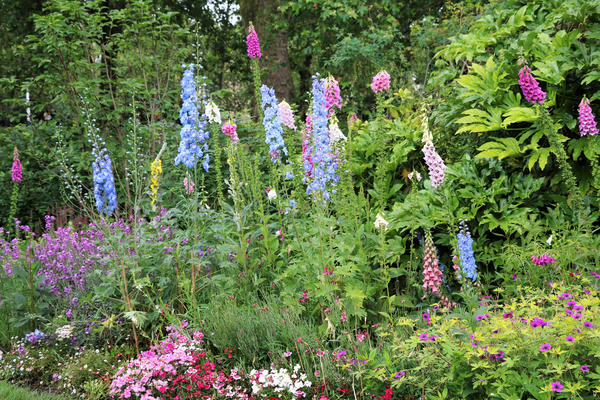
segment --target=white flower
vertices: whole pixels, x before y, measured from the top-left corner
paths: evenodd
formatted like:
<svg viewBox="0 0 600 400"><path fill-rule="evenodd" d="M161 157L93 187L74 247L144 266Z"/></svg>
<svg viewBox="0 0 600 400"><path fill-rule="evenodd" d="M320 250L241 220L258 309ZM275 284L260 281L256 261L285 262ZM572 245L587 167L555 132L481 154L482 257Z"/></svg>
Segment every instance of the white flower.
<svg viewBox="0 0 600 400"><path fill-rule="evenodd" d="M206 106L205 113L207 116L210 123L215 123L220 124L222 123L220 111L217 105L212 101L209 101Z"/></svg>
<svg viewBox="0 0 600 400"><path fill-rule="evenodd" d="M276 191L274 189L270 189L267 194L268 199L271 201L275 200L277 197Z"/></svg>
<svg viewBox="0 0 600 400"><path fill-rule="evenodd" d="M374 225L375 229L379 230L383 228L385 232L386 231L387 231L389 223L384 219L382 215L378 213L375 220Z"/></svg>
<svg viewBox="0 0 600 400"><path fill-rule="evenodd" d="M417 175L416 176L416 180L420 182L422 178L420 173L415 171L408 174L407 176L412 182L413 176Z"/></svg>
<svg viewBox="0 0 600 400"><path fill-rule="evenodd" d="M428 124L428 119L427 115L423 115L423 119L422 123L423 131L424 131L422 141L424 143L430 143L433 141L433 137L429 129Z"/></svg>
<svg viewBox="0 0 600 400"><path fill-rule="evenodd" d="M330 141L335 143L336 142L342 140L347 140L346 136L343 134L338 125L337 119L333 118L329 126L329 131Z"/></svg>
<svg viewBox="0 0 600 400"><path fill-rule="evenodd" d="M550 235L546 242L547 242L548 245L551 245L553 237L554 236Z"/></svg>

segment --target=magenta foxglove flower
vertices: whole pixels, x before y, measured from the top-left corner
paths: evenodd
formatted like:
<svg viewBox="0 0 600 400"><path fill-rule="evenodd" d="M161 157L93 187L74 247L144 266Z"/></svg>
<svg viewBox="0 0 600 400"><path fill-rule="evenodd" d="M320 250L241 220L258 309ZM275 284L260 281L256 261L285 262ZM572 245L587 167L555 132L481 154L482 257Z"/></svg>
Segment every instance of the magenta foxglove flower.
<svg viewBox="0 0 600 400"><path fill-rule="evenodd" d="M327 118L329 119L335 112L336 107L341 111L341 98L339 85L337 81L334 77L330 76L324 79L325 89L325 93L326 107L328 111Z"/></svg>
<svg viewBox="0 0 600 400"><path fill-rule="evenodd" d="M249 25L248 32L249 32L246 39L247 47L247 51L248 57L256 59L260 59L262 55L261 53L259 41L257 34L252 24Z"/></svg>
<svg viewBox="0 0 600 400"><path fill-rule="evenodd" d="M373 78L371 86L372 90L376 93L389 90L390 86L390 76L388 72L386 71L382 71L373 77Z"/></svg>
<svg viewBox="0 0 600 400"><path fill-rule="evenodd" d="M15 182L21 182L22 178L22 166L19 157L18 149L15 147L13 155L12 174L12 181Z"/></svg>
<svg viewBox="0 0 600 400"><path fill-rule="evenodd" d="M579 123L580 135L584 136L588 134L592 136L598 134L599 131L596 124L595 118L592 112L589 99L584 99L580 102L579 109Z"/></svg>
<svg viewBox="0 0 600 400"><path fill-rule="evenodd" d="M519 84L521 88L523 94L526 100L534 104L538 103L542 104L546 97L546 93L541 90L539 84L536 80L531 74L531 69L526 65L521 68L519 72Z"/></svg>
<svg viewBox="0 0 600 400"><path fill-rule="evenodd" d="M222 132L230 137L231 141L235 146L239 141L236 131L237 126L232 124L224 124L222 127Z"/></svg>

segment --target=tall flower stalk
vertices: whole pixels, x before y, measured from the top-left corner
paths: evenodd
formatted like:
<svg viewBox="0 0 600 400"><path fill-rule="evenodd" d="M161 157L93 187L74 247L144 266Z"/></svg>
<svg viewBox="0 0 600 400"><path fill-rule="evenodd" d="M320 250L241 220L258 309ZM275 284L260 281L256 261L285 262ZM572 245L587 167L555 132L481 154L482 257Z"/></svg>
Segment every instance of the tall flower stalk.
<svg viewBox="0 0 600 400"><path fill-rule="evenodd" d="M590 100L584 97L581 101L578 109L579 113L578 117L580 134L582 136L596 136L599 132L595 118L590 105ZM596 197L600 200L600 149L598 149L598 139L594 138L589 139L594 141L594 151L591 159L593 180L592 184L596 190Z"/></svg>
<svg viewBox="0 0 600 400"><path fill-rule="evenodd" d="M424 146L422 150L424 154L424 158L429 170L430 177L433 187L436 188L444 182L445 172L446 167L442 159L437 152L433 144L433 137L428 126L428 119L427 115L424 115L422 124L424 131L423 138Z"/></svg>
<svg viewBox="0 0 600 400"><path fill-rule="evenodd" d="M308 184L307 193L318 192L322 194L324 200L330 200L330 195L328 185L334 185L338 182L340 178L337 172L338 163L334 156L330 147L330 141L327 116L327 111L325 95L325 82L317 74L313 79L313 86L312 90L313 98L312 121L312 164L313 162L312 181Z"/></svg>
<svg viewBox="0 0 600 400"><path fill-rule="evenodd" d="M151 164L151 196L151 204L153 212L155 212L157 208L156 206L158 199L158 191L160 183L160 177L163 173L161 157L163 152L166 150L166 142L164 142L159 152Z"/></svg>
<svg viewBox="0 0 600 400"><path fill-rule="evenodd" d="M283 140L283 131L281 119L279 115L279 106L273 89L263 85L260 89L262 110L264 111L263 124L265 131L265 142L269 147L269 155L273 163L280 163L282 158L282 153L287 156L288 152Z"/></svg>
<svg viewBox="0 0 600 400"><path fill-rule="evenodd" d="M390 87L391 78L387 71L383 70L374 76L372 80L371 87L376 96L377 104L377 119L383 119L385 115L384 96L384 92L388 91Z"/></svg>
<svg viewBox="0 0 600 400"><path fill-rule="evenodd" d="M208 145L209 133L205 130L206 120L206 115L200 115L197 91L196 85L194 81L194 65L190 65L185 69L181 83L182 92L181 90L182 105L180 112L180 121L182 125L180 133L181 140L175 161L175 165L182 163L189 169L193 169L198 161L202 160L202 165L205 171L209 171L209 158Z"/></svg>
<svg viewBox="0 0 600 400"><path fill-rule="evenodd" d="M251 65L255 90L255 97L259 116L259 120L263 120L263 112L260 107L261 101L260 91L261 85L260 69L259 60L262 56L260 48L259 38L251 21L248 28L248 34L246 38L247 50L248 57L251 59Z"/></svg>
<svg viewBox="0 0 600 400"><path fill-rule="evenodd" d="M211 146L213 150L213 161L215 165L217 197L217 203L222 200L224 200L223 189L223 181L221 160L222 150L221 138L219 128L222 122L219 108L213 101L209 101L206 106L205 113L210 124L211 138Z"/></svg>
<svg viewBox="0 0 600 400"><path fill-rule="evenodd" d="M19 156L18 148L15 146L13 153L13 161L11 173L11 177L13 184L13 188L11 196L9 216L8 222L11 224L16 214L18 200L19 190L19 184L22 179L22 166L20 161Z"/></svg>
<svg viewBox="0 0 600 400"><path fill-rule="evenodd" d="M96 146L93 150L93 154L95 159L92 165L93 169L94 193L98 212L110 215L114 212L117 207L117 199L114 182L114 178L112 168L112 162L110 157L106 148L98 149Z"/></svg>
<svg viewBox="0 0 600 400"><path fill-rule="evenodd" d="M582 222L584 204L583 203L583 197L578 185L570 164L568 162L568 157L564 148L560 140L552 119L547 109L539 103L540 121L541 125L548 139L551 148L557 159L563 182L565 183L571 196L572 209L579 224Z"/></svg>

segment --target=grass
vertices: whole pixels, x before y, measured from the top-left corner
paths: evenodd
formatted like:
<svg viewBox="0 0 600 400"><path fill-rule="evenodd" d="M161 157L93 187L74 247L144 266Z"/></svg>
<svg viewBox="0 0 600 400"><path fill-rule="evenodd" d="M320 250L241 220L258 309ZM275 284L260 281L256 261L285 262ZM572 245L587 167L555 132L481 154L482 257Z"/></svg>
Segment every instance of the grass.
<svg viewBox="0 0 600 400"><path fill-rule="evenodd" d="M66 400L66 398L61 396L54 395L48 394L41 394L0 381L0 399L5 400Z"/></svg>

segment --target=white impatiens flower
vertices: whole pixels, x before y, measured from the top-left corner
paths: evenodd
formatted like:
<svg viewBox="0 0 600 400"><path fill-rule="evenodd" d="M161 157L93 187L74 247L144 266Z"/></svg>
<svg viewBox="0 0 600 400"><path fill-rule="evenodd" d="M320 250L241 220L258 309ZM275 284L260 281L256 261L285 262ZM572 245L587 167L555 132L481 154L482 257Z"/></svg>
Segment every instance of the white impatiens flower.
<svg viewBox="0 0 600 400"><path fill-rule="evenodd" d="M329 126L329 133L330 141L333 143L343 140L346 141L347 139L346 137L339 128L337 118L333 117L332 116Z"/></svg>
<svg viewBox="0 0 600 400"><path fill-rule="evenodd" d="M375 220L374 225L375 229L379 230L384 229L382 230L387 231L389 223L384 219L382 215L378 213Z"/></svg>
<svg viewBox="0 0 600 400"><path fill-rule="evenodd" d="M277 197L276 191L274 189L270 189L267 194L268 199L271 201L275 200Z"/></svg>
<svg viewBox="0 0 600 400"><path fill-rule="evenodd" d="M213 101L209 101L206 106L205 113L210 123L222 124L220 123L222 123L220 111L218 107Z"/></svg>

